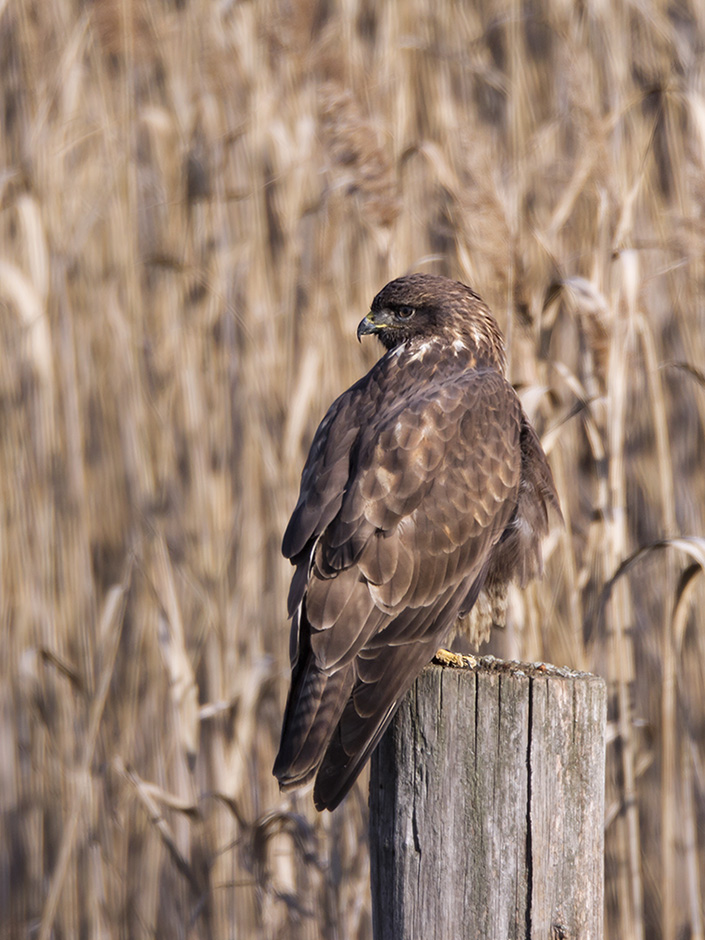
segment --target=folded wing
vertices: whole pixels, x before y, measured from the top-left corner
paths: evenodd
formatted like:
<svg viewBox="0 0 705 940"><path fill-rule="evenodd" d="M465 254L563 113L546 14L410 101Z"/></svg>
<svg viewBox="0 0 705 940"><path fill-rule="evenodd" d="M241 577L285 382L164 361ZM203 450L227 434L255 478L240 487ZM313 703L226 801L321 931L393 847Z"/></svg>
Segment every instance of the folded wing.
<svg viewBox="0 0 705 940"><path fill-rule="evenodd" d="M314 797L318 808L334 808L351 786L411 683L447 636L460 612L470 609L492 568L496 547L513 538L519 500L527 498L533 510L534 493L522 496L522 453L525 419L513 389L498 372L466 370L402 392L390 379L388 357L333 404L316 435L302 477L300 497L284 537L283 552L296 566L289 597L292 626L292 680L275 772L283 788L301 785L318 773ZM518 567L535 547L531 539L518 545L510 541L512 563Z"/></svg>

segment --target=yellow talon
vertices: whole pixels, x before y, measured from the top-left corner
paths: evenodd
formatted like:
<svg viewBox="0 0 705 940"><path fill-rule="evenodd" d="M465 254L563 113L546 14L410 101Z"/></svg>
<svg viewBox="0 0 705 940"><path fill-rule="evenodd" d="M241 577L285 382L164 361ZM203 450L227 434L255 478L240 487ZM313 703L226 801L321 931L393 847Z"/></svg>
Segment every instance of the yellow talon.
<svg viewBox="0 0 705 940"><path fill-rule="evenodd" d="M454 668L474 668L478 665L475 657L468 655L464 655L446 650L441 648L436 653L432 661L436 664L443 666Z"/></svg>

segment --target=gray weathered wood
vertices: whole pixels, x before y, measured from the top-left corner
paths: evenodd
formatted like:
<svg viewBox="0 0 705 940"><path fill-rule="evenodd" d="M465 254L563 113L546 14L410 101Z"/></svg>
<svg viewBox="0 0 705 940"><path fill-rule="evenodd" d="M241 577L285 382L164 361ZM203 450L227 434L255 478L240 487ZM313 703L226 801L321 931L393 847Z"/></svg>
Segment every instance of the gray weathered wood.
<svg viewBox="0 0 705 940"><path fill-rule="evenodd" d="M429 666L410 690L372 760L370 787L370 826L373 928L375 940L462 940L468 938L487 940L561 940L599 940L603 935L603 841L606 692L604 680L566 670L503 663L490 657L479 660L476 670Z"/></svg>

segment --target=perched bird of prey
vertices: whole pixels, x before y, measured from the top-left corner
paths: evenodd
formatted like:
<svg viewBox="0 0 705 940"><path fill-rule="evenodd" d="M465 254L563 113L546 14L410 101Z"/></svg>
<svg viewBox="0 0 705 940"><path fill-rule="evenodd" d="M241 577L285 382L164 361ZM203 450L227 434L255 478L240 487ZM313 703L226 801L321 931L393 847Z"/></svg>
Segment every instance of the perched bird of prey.
<svg viewBox="0 0 705 940"><path fill-rule="evenodd" d="M560 509L551 473L539 441L505 375L505 348L499 327L481 298L466 285L442 277L414 274L392 281L377 295L356 334L375 334L387 350L370 371L332 404L315 434L301 478L300 495L283 538L282 552L295 566L288 601L291 629L291 683L274 771L283 790L301 786L315 778L314 801L317 808L333 810L347 793L384 732L405 692L463 617L473 642L483 639L489 625L500 616L508 583L515 578L523 583L541 570L540 541L548 529L548 508Z"/></svg>

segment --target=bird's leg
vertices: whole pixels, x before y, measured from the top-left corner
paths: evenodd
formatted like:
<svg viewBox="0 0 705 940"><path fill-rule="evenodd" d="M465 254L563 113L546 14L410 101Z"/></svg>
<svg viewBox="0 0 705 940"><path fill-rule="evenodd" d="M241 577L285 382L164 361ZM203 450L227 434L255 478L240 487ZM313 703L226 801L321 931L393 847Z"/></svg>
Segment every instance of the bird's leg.
<svg viewBox="0 0 705 940"><path fill-rule="evenodd" d="M438 665L456 668L475 668L478 662L474 656L460 654L441 648L436 653L433 658L432 662Z"/></svg>

